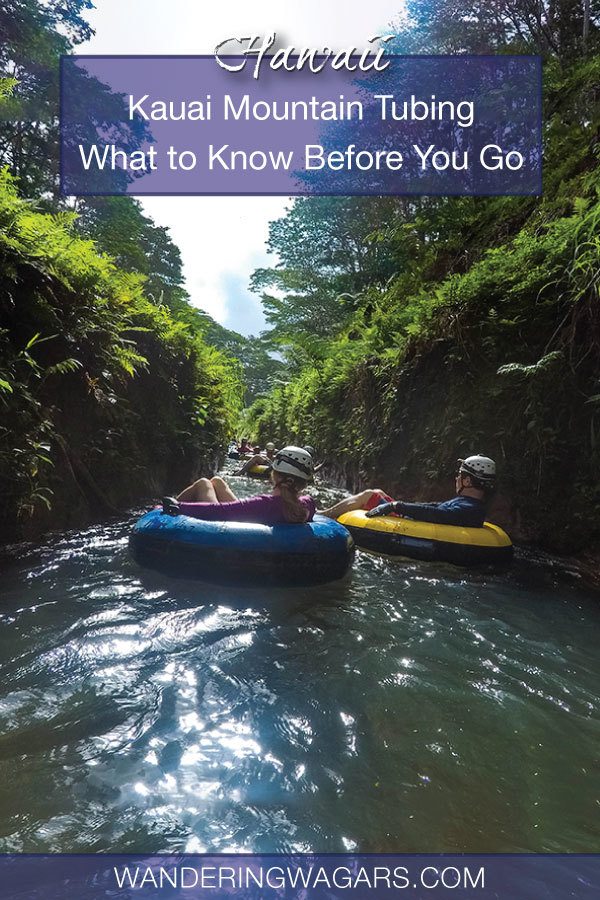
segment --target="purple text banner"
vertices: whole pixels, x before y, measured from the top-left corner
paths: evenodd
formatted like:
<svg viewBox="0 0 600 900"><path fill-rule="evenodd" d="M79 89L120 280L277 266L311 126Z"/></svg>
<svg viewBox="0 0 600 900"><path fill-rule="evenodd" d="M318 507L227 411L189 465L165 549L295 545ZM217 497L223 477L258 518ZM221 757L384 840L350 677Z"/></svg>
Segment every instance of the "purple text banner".
<svg viewBox="0 0 600 900"><path fill-rule="evenodd" d="M527 56L410 57L391 55L385 57L386 69L358 74L342 69L324 68L319 72L265 68L256 80L250 67L234 73L220 67L213 57L115 57L65 56L61 62L61 190L64 195L164 194L229 195L528 195L541 193L541 71L539 58Z"/></svg>
<svg viewBox="0 0 600 900"><path fill-rule="evenodd" d="M382 855L378 854L212 855L153 856L100 854L96 855L0 855L0 881L3 900L105 900L111 898L145 900L174 900L178 898L205 898L209 900L325 900L389 900L451 897L484 900L592 900L600 896L600 855Z"/></svg>

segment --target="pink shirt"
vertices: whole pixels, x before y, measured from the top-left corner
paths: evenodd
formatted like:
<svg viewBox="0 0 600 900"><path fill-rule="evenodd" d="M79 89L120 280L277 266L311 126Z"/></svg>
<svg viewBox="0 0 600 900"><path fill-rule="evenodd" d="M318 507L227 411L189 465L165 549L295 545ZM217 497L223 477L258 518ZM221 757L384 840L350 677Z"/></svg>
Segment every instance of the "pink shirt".
<svg viewBox="0 0 600 900"><path fill-rule="evenodd" d="M180 514L208 521L226 521L249 522L268 525L286 524L281 496L276 494L262 494L251 498L221 503L193 502L183 502L179 504ZM312 521L316 510L313 498L305 494L298 498L308 512L307 521Z"/></svg>

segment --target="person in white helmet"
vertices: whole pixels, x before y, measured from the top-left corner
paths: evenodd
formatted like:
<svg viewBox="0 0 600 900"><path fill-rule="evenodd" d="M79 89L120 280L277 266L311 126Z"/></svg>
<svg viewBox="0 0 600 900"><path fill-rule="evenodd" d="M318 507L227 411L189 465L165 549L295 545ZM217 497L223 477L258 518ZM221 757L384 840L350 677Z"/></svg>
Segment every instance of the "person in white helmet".
<svg viewBox="0 0 600 900"><path fill-rule="evenodd" d="M368 517L387 515L393 513L422 521L467 527L481 527L484 523L486 508L486 502L495 489L496 477L496 466L494 460L482 455L473 455L457 461L455 472L455 485L456 495L452 499L439 503L409 503L402 501L394 501L381 503L366 512Z"/></svg>
<svg viewBox="0 0 600 900"><path fill-rule="evenodd" d="M239 500L219 475L211 479L201 478L181 492L176 499L169 497L163 498L163 512L170 515L180 514L211 521L226 521L251 522L268 525L288 524L300 524L312 521L316 510L314 500L308 495L300 493L312 479L313 467L312 457L301 448L289 446L277 452L274 458L271 475L272 493Z"/></svg>
<svg viewBox="0 0 600 900"><path fill-rule="evenodd" d="M335 519L346 512L357 509L366 509L367 518L394 514L421 521L466 527L482 527L485 518L486 502L495 489L496 475L496 464L491 458L480 455L474 455L458 460L455 472L455 486L456 494L452 499L438 503L421 503L393 500L380 489L368 490L342 501L323 513Z"/></svg>
<svg viewBox="0 0 600 900"><path fill-rule="evenodd" d="M319 463L316 462L317 452L315 448L310 445L306 445L302 448L310 454L313 460L314 466L314 473L317 473L324 467L325 463L324 461Z"/></svg>

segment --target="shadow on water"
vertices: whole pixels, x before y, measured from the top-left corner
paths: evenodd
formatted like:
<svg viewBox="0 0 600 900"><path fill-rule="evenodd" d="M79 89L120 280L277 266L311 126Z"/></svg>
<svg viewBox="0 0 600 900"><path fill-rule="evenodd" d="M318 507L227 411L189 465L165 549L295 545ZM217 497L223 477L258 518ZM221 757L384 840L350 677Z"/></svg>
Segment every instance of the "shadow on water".
<svg viewBox="0 0 600 900"><path fill-rule="evenodd" d="M597 633L600 617L598 598L549 558L520 555L509 570L473 570L358 554L352 573L342 581L316 587L272 588L219 586L169 578L139 569L129 558L126 541L133 518L53 537L42 545L13 547L3 573L0 613L0 851L210 851L353 850L590 851L596 849L599 719ZM240 479L240 491L255 492L257 486Z"/></svg>

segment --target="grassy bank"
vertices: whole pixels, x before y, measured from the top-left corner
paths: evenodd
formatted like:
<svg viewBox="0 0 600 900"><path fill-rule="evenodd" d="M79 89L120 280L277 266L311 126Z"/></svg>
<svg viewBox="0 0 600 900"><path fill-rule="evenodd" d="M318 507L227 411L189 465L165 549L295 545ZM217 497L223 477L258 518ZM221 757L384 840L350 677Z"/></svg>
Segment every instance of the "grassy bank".
<svg viewBox="0 0 600 900"><path fill-rule="evenodd" d="M201 317L196 327L192 307L180 313L147 298L144 277L118 268L110 257L99 252L93 242L77 236L73 213L44 214L18 195L14 182L5 170L0 177L0 487L3 501L0 513L0 540L13 540L49 527L70 525L182 484L194 474L211 469L231 430L241 404L242 388L238 364L205 342Z"/></svg>
<svg viewBox="0 0 600 900"><path fill-rule="evenodd" d="M362 291L350 318L317 359L307 360L291 380L254 404L249 415L259 439L296 440L316 444L337 480L352 488L377 483L397 496L448 497L455 457L481 451L499 460L500 490L494 515L519 537L562 552L579 551L600 542L600 315L598 300L600 221L598 158L598 92L600 65L596 59L567 68L548 63L545 70L544 195L539 198L428 198L403 208L401 225L393 225L399 263L393 279ZM367 240L389 240L389 219L382 215L377 231Z"/></svg>

